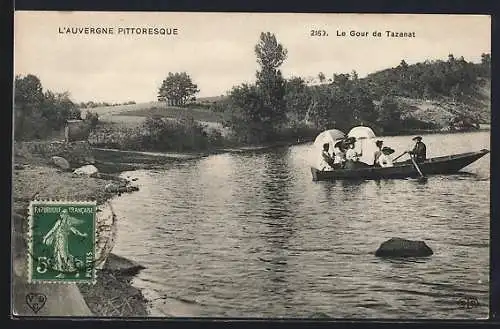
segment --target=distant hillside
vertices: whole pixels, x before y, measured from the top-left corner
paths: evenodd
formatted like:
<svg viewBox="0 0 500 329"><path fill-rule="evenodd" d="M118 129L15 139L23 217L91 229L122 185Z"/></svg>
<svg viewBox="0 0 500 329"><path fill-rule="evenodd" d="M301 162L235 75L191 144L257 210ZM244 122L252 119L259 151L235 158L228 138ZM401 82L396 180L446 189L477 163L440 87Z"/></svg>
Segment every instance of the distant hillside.
<svg viewBox="0 0 500 329"><path fill-rule="evenodd" d="M482 123L489 123L491 114L491 85L490 68L491 62L489 54L482 54L482 63L473 63L465 61L462 57L456 60L451 54L447 61L429 61L408 65L404 60L396 67L372 73L362 80L367 90L371 92L372 99L380 99L388 95L396 97L406 117L410 117L427 122L434 122L444 126L451 120L459 116L466 116Z"/></svg>
<svg viewBox="0 0 500 329"><path fill-rule="evenodd" d="M395 97L402 111L402 118L413 118L423 122L430 122L435 123L442 127L446 127L454 118L461 117L467 117L472 118L481 123L490 123L491 115L491 83L489 80L477 90L479 91L475 97L470 99L466 102L462 101L454 101L451 99L444 98L429 100L418 99L400 96Z"/></svg>
<svg viewBox="0 0 500 329"><path fill-rule="evenodd" d="M196 103L208 104L221 101L222 100L226 98L228 96L221 95L220 96L202 97L200 97L196 99Z"/></svg>
<svg viewBox="0 0 500 329"><path fill-rule="evenodd" d="M380 131L405 131L415 129L450 129L450 123L466 119L475 126L479 123L490 123L491 109L490 101L491 97L490 54L483 54L481 63L466 62L462 57L455 59L451 54L447 60L429 61L408 65L404 60L396 67L386 69L370 74L364 78L359 78L355 72L348 74L335 74L330 78L325 77L321 79L296 77L287 80L285 96L288 120L294 124L313 125L317 127L338 127L346 129L353 125L369 124ZM185 107L168 106L164 103L155 102L96 107L89 110L97 112L104 121L124 121L142 122L146 116L154 115L172 119L179 118L186 114L198 121L215 123L219 125L235 112L234 100L231 95L223 95L197 98L195 102ZM384 107L383 103L389 99L397 104L396 119Z"/></svg>

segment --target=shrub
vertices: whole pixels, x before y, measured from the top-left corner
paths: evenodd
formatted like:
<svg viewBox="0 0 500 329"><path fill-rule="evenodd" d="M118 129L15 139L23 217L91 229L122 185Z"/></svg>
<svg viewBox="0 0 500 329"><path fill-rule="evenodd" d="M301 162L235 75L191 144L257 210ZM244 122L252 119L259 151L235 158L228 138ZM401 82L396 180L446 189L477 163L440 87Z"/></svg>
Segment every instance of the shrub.
<svg viewBox="0 0 500 329"><path fill-rule="evenodd" d="M99 121L99 115L96 113L89 110L87 110L85 117L85 121L87 121L92 129L94 129L96 128Z"/></svg>
<svg viewBox="0 0 500 329"><path fill-rule="evenodd" d="M133 128L119 127L111 125L99 128L91 136L90 141L94 146L115 148L132 150L167 151L177 151L177 152L205 150L212 147L219 147L225 145L225 140L219 131L213 130L206 133L206 128L187 116L177 120L173 120L165 119L159 116L151 116L146 118L140 127Z"/></svg>

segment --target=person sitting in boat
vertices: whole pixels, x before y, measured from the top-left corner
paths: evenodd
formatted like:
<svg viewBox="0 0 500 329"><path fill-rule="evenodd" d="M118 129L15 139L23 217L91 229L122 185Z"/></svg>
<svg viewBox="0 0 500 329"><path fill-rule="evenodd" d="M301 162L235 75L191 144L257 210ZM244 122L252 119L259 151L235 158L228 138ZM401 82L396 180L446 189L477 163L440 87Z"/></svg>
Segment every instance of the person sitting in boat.
<svg viewBox="0 0 500 329"><path fill-rule="evenodd" d="M426 159L426 145L422 142L422 138L421 136L417 136L412 139L412 140L416 142L416 143L413 149L408 152L411 156L413 156L417 163L418 162L424 162Z"/></svg>
<svg viewBox="0 0 500 329"><path fill-rule="evenodd" d="M393 167L393 162L390 156L392 154L395 152L392 148L388 147L383 147L381 150L381 154L378 158L377 160L378 162L378 166L383 167Z"/></svg>
<svg viewBox="0 0 500 329"><path fill-rule="evenodd" d="M346 140L348 147L345 154L346 158L345 167L347 169L351 169L358 168L362 166L362 164L363 163L359 162L359 159L362 155L362 153L358 153L355 149L355 138L351 137Z"/></svg>
<svg viewBox="0 0 500 329"><path fill-rule="evenodd" d="M324 145L323 143L323 150L321 154L319 169L323 171L328 171L333 170L334 160L330 155L329 152L329 143L325 143Z"/></svg>
<svg viewBox="0 0 500 329"><path fill-rule="evenodd" d="M379 140L377 140L376 143L375 143L378 149L374 152L374 166L379 166L378 158L382 155L382 151L383 141Z"/></svg>
<svg viewBox="0 0 500 329"><path fill-rule="evenodd" d="M343 168L346 160L345 153L344 145L343 141L337 141L339 142L335 143L332 155L334 159L334 163L333 168L335 169L339 169Z"/></svg>

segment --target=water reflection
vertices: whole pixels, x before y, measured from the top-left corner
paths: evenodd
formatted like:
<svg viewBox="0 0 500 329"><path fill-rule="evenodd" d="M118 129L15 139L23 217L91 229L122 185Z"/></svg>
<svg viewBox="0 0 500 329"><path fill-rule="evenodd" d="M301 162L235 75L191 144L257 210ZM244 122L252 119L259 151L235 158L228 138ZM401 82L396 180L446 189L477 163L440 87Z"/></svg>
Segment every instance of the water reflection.
<svg viewBox="0 0 500 329"><path fill-rule="evenodd" d="M295 217L292 211L290 196L290 192L293 177L291 173L289 162L290 161L288 149L278 149L275 153L267 154L264 158L264 174L266 178L261 188L265 199L263 205L264 221L267 227L267 231L263 235L263 239L269 245L265 248L267 252L265 269L268 275L268 281L265 281L262 288L267 293L279 294L281 299L281 303L285 304L288 297L288 292L290 292L288 278L290 271L288 265L288 254L289 244L295 232Z"/></svg>

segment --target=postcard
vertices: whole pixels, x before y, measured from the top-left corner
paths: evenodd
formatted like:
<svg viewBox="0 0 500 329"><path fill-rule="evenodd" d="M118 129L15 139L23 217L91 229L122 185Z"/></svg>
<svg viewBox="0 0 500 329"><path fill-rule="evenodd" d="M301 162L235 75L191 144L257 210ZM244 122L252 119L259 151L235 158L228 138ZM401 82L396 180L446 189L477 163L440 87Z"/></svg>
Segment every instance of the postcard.
<svg viewBox="0 0 500 329"><path fill-rule="evenodd" d="M16 11L14 19L14 52L12 262L12 315L18 317L82 317L360 319L485 319L489 317L490 291L490 211L491 17L484 15L143 12L86 12Z"/></svg>

